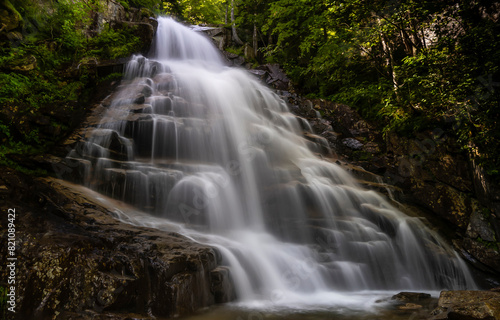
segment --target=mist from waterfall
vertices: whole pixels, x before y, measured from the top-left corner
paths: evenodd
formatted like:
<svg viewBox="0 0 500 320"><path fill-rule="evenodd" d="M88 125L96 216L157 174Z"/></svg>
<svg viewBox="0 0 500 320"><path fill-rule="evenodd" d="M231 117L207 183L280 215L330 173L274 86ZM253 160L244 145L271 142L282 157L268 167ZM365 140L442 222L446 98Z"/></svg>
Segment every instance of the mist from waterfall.
<svg viewBox="0 0 500 320"><path fill-rule="evenodd" d="M310 128L302 119L290 113L286 103L246 71L225 66L221 55L207 38L170 18L159 18L159 26L150 57L134 56L127 66L122 86L98 127L90 134L84 148L84 155L69 155L85 163L87 169L86 184L99 192L131 204L147 214L122 213L122 218L128 222L178 232L196 240L216 247L222 255L223 263L229 267L240 301L268 300L288 304L297 302L330 303L351 292L366 290L429 290L475 288L474 282L460 257L417 218L408 216L395 209L385 198L374 191L364 189L341 167L316 155L320 147L303 137L304 128Z"/></svg>

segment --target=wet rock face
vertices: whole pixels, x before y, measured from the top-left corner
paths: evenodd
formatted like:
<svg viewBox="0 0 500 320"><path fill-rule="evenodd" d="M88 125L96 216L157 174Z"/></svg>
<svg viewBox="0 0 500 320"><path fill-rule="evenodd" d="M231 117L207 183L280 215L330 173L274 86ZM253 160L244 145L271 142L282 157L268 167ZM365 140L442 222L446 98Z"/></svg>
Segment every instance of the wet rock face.
<svg viewBox="0 0 500 320"><path fill-rule="evenodd" d="M16 234L17 240L16 253L19 263L16 282L17 294L16 319L45 319L59 315L65 318L73 316L84 319L97 315L108 316L113 319L126 319L119 314L135 313L146 316L169 317L188 314L217 302L227 302L235 297L228 270L217 266L219 256L212 248L192 242L177 234L124 224L113 218L109 209L94 202L68 184L54 179L34 180L2 167L3 174L0 180L0 208L4 213L9 208L16 208ZM6 236L2 236L0 251L3 257L7 254ZM6 215L2 215L1 226L6 224ZM1 279L6 279L5 272L2 268Z"/></svg>
<svg viewBox="0 0 500 320"><path fill-rule="evenodd" d="M233 285L230 280L229 276L230 272L229 268L225 267L218 267L213 270L210 274L212 286L212 291L214 295L216 303L221 303L234 300L236 296Z"/></svg>
<svg viewBox="0 0 500 320"><path fill-rule="evenodd" d="M431 132L424 132L412 139L399 137L393 133L387 137L387 165L393 166L394 170L388 170L392 182L407 191L403 201L415 204L426 209L449 222L458 229L463 238L461 247L477 260L489 267L496 273L500 272L498 241L500 232L498 215L500 211L495 209L495 200L490 196L495 194L490 191L486 192L480 192L473 168L473 162L462 152L454 139L441 130L435 129ZM479 185L489 185L484 182Z"/></svg>
<svg viewBox="0 0 500 320"><path fill-rule="evenodd" d="M469 218L472 210L471 203L471 198L465 194L460 192L453 188L441 183L437 183L431 184L422 182L416 184L412 187L413 195L423 206L436 213L445 219L462 229L466 229L469 222Z"/></svg>
<svg viewBox="0 0 500 320"><path fill-rule="evenodd" d="M257 67L254 72L261 77L267 85L275 89L280 90L289 90L290 84L290 80L278 64L268 64ZM259 71L264 71L264 74L259 74L258 70Z"/></svg>
<svg viewBox="0 0 500 320"><path fill-rule="evenodd" d="M438 306L432 313L431 320L446 319L462 319L473 320L475 319L490 320L500 319L500 293L487 291L442 291L438 302Z"/></svg>
<svg viewBox="0 0 500 320"><path fill-rule="evenodd" d="M490 242L483 240L479 238L474 238L466 237L463 242L463 248L475 258L483 264L491 268L491 271L499 272L500 268L500 254L497 242Z"/></svg>

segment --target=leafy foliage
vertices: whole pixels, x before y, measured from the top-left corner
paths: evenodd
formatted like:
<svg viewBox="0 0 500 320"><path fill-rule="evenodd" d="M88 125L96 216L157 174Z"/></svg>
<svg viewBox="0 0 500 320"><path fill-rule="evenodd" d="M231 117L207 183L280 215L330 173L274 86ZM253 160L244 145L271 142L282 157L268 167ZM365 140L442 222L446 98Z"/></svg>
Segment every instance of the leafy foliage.
<svg viewBox="0 0 500 320"><path fill-rule="evenodd" d="M98 36L90 39L88 43L89 51L88 55L99 57L103 59L116 59L122 57L126 57L135 52L141 45L141 39L133 34L132 30L126 27L119 30L115 30L111 28L107 28L101 32Z"/></svg>
<svg viewBox="0 0 500 320"><path fill-rule="evenodd" d="M0 163L15 166L9 156L15 154L33 154L47 149L65 135L72 125L59 114L75 114L79 113L77 100L81 100L88 88L103 80L97 78L95 72L85 67L85 61L114 59L128 56L140 49L143 45L132 29L125 26L116 29L106 28L98 34L92 34L91 26L96 12L101 10L101 2L96 0L61 0L42 3L25 0L14 1L15 8L23 18L22 32L24 40L1 41L0 50L0 103L3 107L0 111ZM138 0L129 2L135 6L143 5L147 6L160 5L162 1Z"/></svg>
<svg viewBox="0 0 500 320"><path fill-rule="evenodd" d="M384 131L396 131L402 134L411 135L418 131L438 126L453 131L465 149L470 150L491 174L497 174L500 165L500 130L498 125L500 97L500 28L498 20L499 6L485 0L471 2L463 0L418 1L410 0L341 0L337 1L315 0L275 0L269 1L250 0L238 2L239 27L249 30L252 24L258 26L264 61L281 63L298 88L311 95L349 104L384 127Z"/></svg>
<svg viewBox="0 0 500 320"><path fill-rule="evenodd" d="M226 0L171 0L162 2L162 12L193 24L220 24L224 23L224 14L228 1Z"/></svg>
<svg viewBox="0 0 500 320"><path fill-rule="evenodd" d="M180 0L180 5L183 9L183 17L192 23L196 24L201 23L220 24L224 23L224 9L226 6L226 0L214 0L210 1L202 0Z"/></svg>

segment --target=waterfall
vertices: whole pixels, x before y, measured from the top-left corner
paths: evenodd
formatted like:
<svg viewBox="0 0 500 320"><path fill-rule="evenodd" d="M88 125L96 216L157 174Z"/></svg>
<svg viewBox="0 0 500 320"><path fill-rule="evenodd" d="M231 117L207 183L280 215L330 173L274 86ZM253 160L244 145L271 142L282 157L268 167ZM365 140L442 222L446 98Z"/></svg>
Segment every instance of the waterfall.
<svg viewBox="0 0 500 320"><path fill-rule="evenodd" d="M86 165L86 184L99 192L131 204L144 213L123 217L134 224L161 226L170 232L174 221L184 235L218 248L236 286L238 299L244 301L271 299L275 301L296 301L313 300L325 295L364 290L429 290L475 288L474 283L464 263L455 252L417 218L408 216L398 211L377 192L364 189L340 166L317 157L318 146L303 137L303 127L297 117L290 113L285 102L244 70L226 67L219 53L208 39L169 18L159 18L159 26L150 57L134 56L128 64L122 84L98 127L89 132L81 152L74 152L69 156Z"/></svg>

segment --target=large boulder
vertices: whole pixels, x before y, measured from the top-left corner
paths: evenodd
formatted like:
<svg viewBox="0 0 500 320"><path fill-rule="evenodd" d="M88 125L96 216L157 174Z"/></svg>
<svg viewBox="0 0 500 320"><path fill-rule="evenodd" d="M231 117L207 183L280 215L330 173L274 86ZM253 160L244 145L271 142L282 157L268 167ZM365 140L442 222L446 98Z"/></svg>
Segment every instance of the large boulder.
<svg viewBox="0 0 500 320"><path fill-rule="evenodd" d="M116 207L108 207L85 195L85 191L70 184L56 179L34 179L3 167L0 179L0 209L6 213L11 209L15 209L16 242L15 253L17 258L15 294L15 314L13 319L46 319L58 317L65 319L126 319L132 312L143 317L171 317L185 315L218 302L226 302L235 297L228 270L217 266L221 256L213 248L195 243L178 234L123 223L113 217ZM0 240L0 255L7 257L7 233ZM2 228L7 225L7 213L3 214L0 221ZM7 279L6 268L0 271L2 279Z"/></svg>
<svg viewBox="0 0 500 320"><path fill-rule="evenodd" d="M265 83L275 89L280 90L289 90L290 84L290 80L278 64L266 64L258 67L256 70L261 70L267 72L267 76L265 79Z"/></svg>
<svg viewBox="0 0 500 320"><path fill-rule="evenodd" d="M21 27L23 21L22 17L19 13L10 2L9 0L0 0L0 35L5 35L18 29Z"/></svg>
<svg viewBox="0 0 500 320"><path fill-rule="evenodd" d="M432 313L431 320L450 319L456 319L473 320L477 319L486 320L493 320L500 319L500 293L489 291L442 291L438 302L438 306Z"/></svg>

